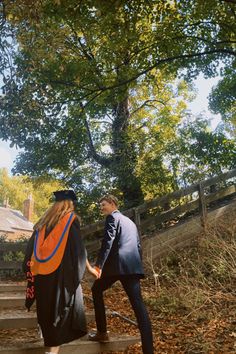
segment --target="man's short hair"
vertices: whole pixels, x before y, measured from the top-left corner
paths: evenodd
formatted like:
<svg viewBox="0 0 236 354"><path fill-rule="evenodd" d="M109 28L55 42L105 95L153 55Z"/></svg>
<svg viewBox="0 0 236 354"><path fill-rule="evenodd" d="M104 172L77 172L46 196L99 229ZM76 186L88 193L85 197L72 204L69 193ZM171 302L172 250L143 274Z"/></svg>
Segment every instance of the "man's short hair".
<svg viewBox="0 0 236 354"><path fill-rule="evenodd" d="M105 195L99 199L99 203L100 203L105 200L106 201L109 203L114 203L118 208L118 200L115 196L111 194L106 194L108 195Z"/></svg>

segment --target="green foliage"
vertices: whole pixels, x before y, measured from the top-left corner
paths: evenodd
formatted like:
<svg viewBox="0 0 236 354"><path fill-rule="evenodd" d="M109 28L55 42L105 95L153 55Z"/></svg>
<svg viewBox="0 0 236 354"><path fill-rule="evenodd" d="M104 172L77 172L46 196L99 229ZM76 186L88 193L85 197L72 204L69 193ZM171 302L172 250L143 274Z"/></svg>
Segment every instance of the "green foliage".
<svg viewBox="0 0 236 354"><path fill-rule="evenodd" d="M235 133L236 125L236 76L235 72L236 66L236 60L231 68L227 68L223 70L224 76L222 80L220 80L218 84L213 88L211 93L209 102L210 108L215 114L220 113L225 121L229 125L231 132Z"/></svg>
<svg viewBox="0 0 236 354"><path fill-rule="evenodd" d="M53 191L63 188L63 184L56 181L50 180L46 181L41 179L30 179L25 176L9 176L6 169L2 168L0 171L0 204L2 204L7 200L11 208L19 210L23 212L23 203L29 196L31 194L33 198L34 202L34 212L32 221L36 221L45 211L49 207L50 203L50 198Z"/></svg>
<svg viewBox="0 0 236 354"><path fill-rule="evenodd" d="M10 205L15 209L22 210L23 206L23 201L27 198L30 193L32 193L32 187L26 182L26 178L22 176L19 177L17 176L10 177L8 174L7 169L3 168L1 169L0 170L0 203L2 204L7 200Z"/></svg>
<svg viewBox="0 0 236 354"><path fill-rule="evenodd" d="M135 133L135 124L132 118L132 106L138 108L133 98L143 95L146 101L155 100L165 100L164 93L159 91L160 81L156 77L160 75L168 95L170 82L185 68L188 77L194 77L202 70L206 76L215 76L220 61L229 68L235 55L234 39L235 31L235 4L230 1L211 0L206 2L200 0L170 1L146 1L140 0L129 2L124 0L100 1L87 0L80 3L74 0L69 2L52 0L34 1L24 0L18 1L4 0L1 6L3 16L1 24L2 37L0 44L3 54L1 72L3 79L2 95L0 101L0 138L11 140L13 144L24 148L16 163L15 172L30 175L40 175L45 174L62 178L71 185L82 186L81 190L87 190L89 174L83 173L96 169L98 178L104 173L99 166L109 175L105 183L122 193L126 207L135 205L143 201L143 193L147 196L159 191L142 191L147 182L144 177L144 169L149 174L148 158L155 165L152 175L156 175L154 182L166 175L166 187L161 188L163 192L172 189L174 184L163 161L162 153L167 142L172 140L175 125L179 122L181 107L172 107L173 101L168 102L161 108L155 136L163 142L152 153L150 144L146 153L135 141L135 136L144 143L146 137ZM150 118L146 108L146 122ZM152 135L154 140L154 127L152 127ZM145 119L137 114L137 119ZM165 133L157 131L163 128Z"/></svg>
<svg viewBox="0 0 236 354"><path fill-rule="evenodd" d="M225 132L220 130L218 131L212 132L209 127L209 121L200 116L194 121L188 120L179 128L176 141L168 146L168 152L170 164L175 175L179 185L183 185L191 184L200 180L220 174L227 170L234 168L236 164L236 146L235 141L229 138Z"/></svg>
<svg viewBox="0 0 236 354"><path fill-rule="evenodd" d="M146 198L150 199L170 192L177 188L172 172L166 163L166 155L168 148L171 144L175 144L177 136L177 129L180 123L186 115L186 100L192 98L192 94L191 87L182 81L175 85L175 82L166 83L159 73L158 75L153 74L157 85L154 87L146 86L142 83L142 90L132 97L131 105L134 100L134 116L131 116L132 132L132 137L138 152L138 156L136 168L136 172L141 181L143 191ZM146 100L146 105L141 104Z"/></svg>
<svg viewBox="0 0 236 354"><path fill-rule="evenodd" d="M182 187L213 176L218 175L226 171L234 168L236 164L236 148L235 141L229 137L223 128L213 131L210 128L210 121L200 116L196 119L190 116L188 119L181 119L185 112L184 107L178 108L176 110L172 109L169 113L171 118L164 120L161 119L157 113L155 124L152 125L152 119L149 118L147 127L144 127L144 132L137 131L138 137L137 138L139 149L137 168L137 172L142 184L142 188L146 198L151 199L169 193Z"/></svg>
<svg viewBox="0 0 236 354"><path fill-rule="evenodd" d="M25 254L21 251L13 252L11 251L3 255L3 261L23 261L25 256Z"/></svg>

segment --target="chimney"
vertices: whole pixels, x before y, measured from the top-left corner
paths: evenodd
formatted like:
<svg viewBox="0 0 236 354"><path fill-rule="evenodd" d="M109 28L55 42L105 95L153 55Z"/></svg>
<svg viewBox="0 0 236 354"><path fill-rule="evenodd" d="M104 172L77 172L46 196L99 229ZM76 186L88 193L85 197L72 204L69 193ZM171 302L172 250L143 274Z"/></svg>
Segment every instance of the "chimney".
<svg viewBox="0 0 236 354"><path fill-rule="evenodd" d="M27 199L23 202L23 214L26 219L30 221L32 220L33 211L34 201L32 197L32 194L30 194Z"/></svg>

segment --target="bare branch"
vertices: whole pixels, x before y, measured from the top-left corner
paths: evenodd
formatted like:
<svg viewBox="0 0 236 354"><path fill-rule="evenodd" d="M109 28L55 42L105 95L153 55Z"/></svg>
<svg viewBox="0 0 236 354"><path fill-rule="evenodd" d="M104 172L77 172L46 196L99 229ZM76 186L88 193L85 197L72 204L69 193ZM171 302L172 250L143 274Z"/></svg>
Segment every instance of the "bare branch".
<svg viewBox="0 0 236 354"><path fill-rule="evenodd" d="M153 105L149 105L149 103L153 103L156 102L161 104L165 106L166 104L167 103L161 100L147 100L145 101L144 102L144 103L132 112L131 111L130 116L134 115L136 113L143 108L143 107L148 106L155 108L157 108Z"/></svg>
<svg viewBox="0 0 236 354"><path fill-rule="evenodd" d="M112 161L112 159L104 156L102 156L97 153L95 148L93 142L89 126L88 122L85 115L85 125L87 132L87 134L89 139L89 143L90 153L91 157L93 157L95 161L105 167L109 167L111 165Z"/></svg>
<svg viewBox="0 0 236 354"><path fill-rule="evenodd" d="M101 94L101 91L100 93L94 96L91 100L86 103L86 105L80 104L82 110L81 115L83 114L84 116L84 120L88 138L89 139L89 143L90 155L95 161L105 167L109 167L113 161L112 158L110 158L103 156L99 155L96 150L94 145L91 133L88 122L86 117L85 110L86 106L93 100Z"/></svg>
<svg viewBox="0 0 236 354"><path fill-rule="evenodd" d="M142 129L142 128L147 126L147 123L146 122L144 123L140 126L135 129L135 132L137 132L137 131Z"/></svg>
<svg viewBox="0 0 236 354"><path fill-rule="evenodd" d="M51 84L55 84L71 87L78 87L78 84L72 81L68 81L56 80L50 80L49 83Z"/></svg>
<svg viewBox="0 0 236 354"><path fill-rule="evenodd" d="M97 123L102 124L100 123L105 124L107 124L111 126L113 124L111 122L102 120L101 121L99 120L93 120L94 123Z"/></svg>

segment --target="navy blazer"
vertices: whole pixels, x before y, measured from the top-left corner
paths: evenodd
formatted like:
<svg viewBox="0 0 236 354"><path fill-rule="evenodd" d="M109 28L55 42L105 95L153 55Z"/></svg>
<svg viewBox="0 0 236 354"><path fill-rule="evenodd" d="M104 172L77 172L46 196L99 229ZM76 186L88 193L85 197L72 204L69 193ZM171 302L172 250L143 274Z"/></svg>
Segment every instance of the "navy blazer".
<svg viewBox="0 0 236 354"><path fill-rule="evenodd" d="M137 228L135 223L118 211L114 211L112 214L107 216L105 224L105 233L96 263L96 266L102 269L102 277L118 275L132 275L136 274L143 278L144 274L141 258L141 246Z"/></svg>

